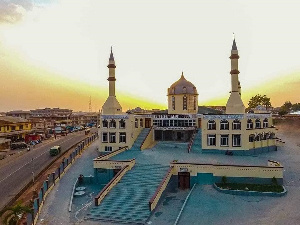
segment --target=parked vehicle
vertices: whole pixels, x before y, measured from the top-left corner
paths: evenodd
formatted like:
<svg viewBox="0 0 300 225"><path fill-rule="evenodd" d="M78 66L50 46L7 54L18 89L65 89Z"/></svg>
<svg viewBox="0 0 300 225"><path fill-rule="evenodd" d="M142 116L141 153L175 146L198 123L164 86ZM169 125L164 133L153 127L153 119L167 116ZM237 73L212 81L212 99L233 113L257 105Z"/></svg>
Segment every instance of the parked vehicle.
<svg viewBox="0 0 300 225"><path fill-rule="evenodd" d="M16 142L11 144L11 148L12 150L17 149L23 149L28 147L28 145L24 142Z"/></svg>
<svg viewBox="0 0 300 225"><path fill-rule="evenodd" d="M54 147L50 148L50 156L55 156L59 154L60 154L61 150L61 147L59 146L52 146Z"/></svg>

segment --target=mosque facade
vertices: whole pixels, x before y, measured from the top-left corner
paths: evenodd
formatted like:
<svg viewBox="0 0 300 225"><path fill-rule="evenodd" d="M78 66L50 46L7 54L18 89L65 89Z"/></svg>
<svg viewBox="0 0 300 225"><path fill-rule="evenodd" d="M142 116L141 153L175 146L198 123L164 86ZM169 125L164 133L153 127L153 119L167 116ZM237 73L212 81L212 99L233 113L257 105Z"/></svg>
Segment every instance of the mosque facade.
<svg viewBox="0 0 300 225"><path fill-rule="evenodd" d="M245 107L241 98L241 85L239 79L238 61L239 57L236 41L234 39L232 46L230 58L231 64L231 91L226 106L226 114L201 114L198 110L198 94L196 86L186 79L182 71L181 78L174 83L167 89L168 105L168 109L167 113L162 113L134 114L122 112L122 108L116 97L115 90L115 85L116 79L115 74L116 66L112 50L111 50L108 67L109 71L109 95L102 108L100 119L100 131L101 143L99 148L101 152L110 152L125 147L131 148L142 130L146 128L147 132L139 149L143 150L159 141L190 142L189 148L197 138L201 139L201 146L198 150L204 152L212 153L233 154L240 155L255 154L267 151L272 151L277 149L276 144L275 129L270 113L245 113Z"/></svg>

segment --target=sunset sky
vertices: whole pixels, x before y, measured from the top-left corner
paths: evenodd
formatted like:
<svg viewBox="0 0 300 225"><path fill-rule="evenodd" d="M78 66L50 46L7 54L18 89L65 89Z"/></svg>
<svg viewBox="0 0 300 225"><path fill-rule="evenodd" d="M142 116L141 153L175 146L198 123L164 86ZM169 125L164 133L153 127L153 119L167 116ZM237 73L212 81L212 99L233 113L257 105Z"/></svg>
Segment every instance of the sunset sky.
<svg viewBox="0 0 300 225"><path fill-rule="evenodd" d="M299 88L300 84L300 47L299 14L300 2L284 0L279 1L231 0L180 1L172 0L149 1L139 0L133 1L92 0L0 0L0 112L18 109L26 110L47 107L70 108L74 110L88 111L90 95L92 99L93 111L99 111L108 95L107 68L110 46L113 46L116 65L116 78L117 98L125 110L139 106L143 108L167 108L167 88L180 77L182 70L187 79L197 87L199 95L199 104L225 105L230 92L230 53L234 31L240 56L239 65L243 101L245 105L254 94L267 94L271 99L273 106L280 106L285 101L300 102Z"/></svg>

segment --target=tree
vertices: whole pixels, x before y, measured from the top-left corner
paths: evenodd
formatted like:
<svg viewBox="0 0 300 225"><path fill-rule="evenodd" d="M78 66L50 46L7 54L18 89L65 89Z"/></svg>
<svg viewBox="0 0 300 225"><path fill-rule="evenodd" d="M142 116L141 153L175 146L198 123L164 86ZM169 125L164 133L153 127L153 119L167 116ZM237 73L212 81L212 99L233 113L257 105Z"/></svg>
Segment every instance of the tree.
<svg viewBox="0 0 300 225"><path fill-rule="evenodd" d="M267 109L272 106L270 101L270 97L269 99L266 95L261 96L263 95L258 94L256 95L249 100L248 104L249 108L253 108L253 109L257 107L259 105L265 106L266 108Z"/></svg>
<svg viewBox="0 0 300 225"><path fill-rule="evenodd" d="M21 204L21 202L17 202L14 206L6 208L5 210L0 213L0 216L4 215L3 223L9 225L16 225L20 218L24 213L31 213L32 211L33 210L29 207Z"/></svg>
<svg viewBox="0 0 300 225"><path fill-rule="evenodd" d="M296 103L292 105L291 110L294 111L299 111L300 109L300 103Z"/></svg>
<svg viewBox="0 0 300 225"><path fill-rule="evenodd" d="M286 101L283 105L282 107L283 107L289 111L290 111L293 105L290 101Z"/></svg>

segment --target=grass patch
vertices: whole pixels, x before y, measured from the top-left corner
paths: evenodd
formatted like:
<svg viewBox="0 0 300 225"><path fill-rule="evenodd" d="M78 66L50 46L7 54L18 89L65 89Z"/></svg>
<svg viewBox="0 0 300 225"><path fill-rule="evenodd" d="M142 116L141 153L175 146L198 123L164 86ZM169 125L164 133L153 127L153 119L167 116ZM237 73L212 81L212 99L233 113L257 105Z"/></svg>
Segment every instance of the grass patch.
<svg viewBox="0 0 300 225"><path fill-rule="evenodd" d="M216 184L219 188L231 190L251 191L264 192L273 192L280 193L284 191L284 190L282 185L268 184L251 184L233 183L216 183Z"/></svg>

